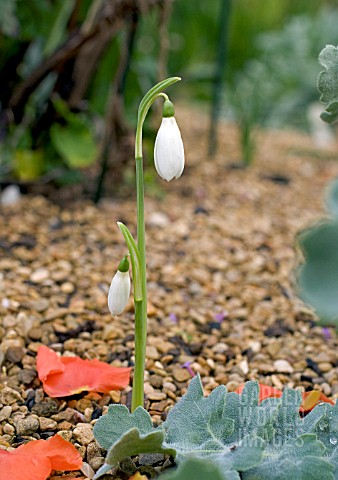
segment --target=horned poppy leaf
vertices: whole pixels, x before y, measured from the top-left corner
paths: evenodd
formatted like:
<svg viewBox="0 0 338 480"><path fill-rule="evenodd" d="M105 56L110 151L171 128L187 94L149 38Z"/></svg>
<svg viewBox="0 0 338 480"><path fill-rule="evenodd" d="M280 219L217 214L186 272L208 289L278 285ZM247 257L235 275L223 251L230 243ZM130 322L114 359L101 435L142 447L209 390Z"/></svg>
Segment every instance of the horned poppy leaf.
<svg viewBox="0 0 338 480"><path fill-rule="evenodd" d="M77 470L81 468L82 464L82 458L74 446L65 440L59 435L55 435L47 440L42 440L32 441L20 446L11 452L0 450L0 462L1 466L0 473L0 480L45 480L53 470Z"/></svg>
<svg viewBox="0 0 338 480"><path fill-rule="evenodd" d="M58 357L54 351L45 346L40 346L37 355L37 369L39 378L43 385L45 392L51 397L61 397L73 395L85 391L109 392L111 390L116 390L125 388L129 384L130 374L130 368L122 367L114 367L104 362L96 360L84 360L78 357Z"/></svg>

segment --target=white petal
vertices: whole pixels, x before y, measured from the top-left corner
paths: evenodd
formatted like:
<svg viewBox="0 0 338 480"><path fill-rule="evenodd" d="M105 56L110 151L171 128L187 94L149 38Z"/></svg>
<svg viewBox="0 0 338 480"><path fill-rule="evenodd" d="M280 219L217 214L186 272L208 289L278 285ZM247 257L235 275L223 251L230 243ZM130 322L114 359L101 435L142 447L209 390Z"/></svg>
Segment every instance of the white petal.
<svg viewBox="0 0 338 480"><path fill-rule="evenodd" d="M109 290L108 297L108 307L112 315L120 315L124 310L129 299L131 286L129 272L123 272L117 271L115 275L112 280Z"/></svg>
<svg viewBox="0 0 338 480"><path fill-rule="evenodd" d="M159 175L165 180L169 181L175 177L178 178L182 174L184 167L184 148L179 128L174 117L170 117L168 118L163 118L159 131L158 131L155 143L154 156L155 167Z"/></svg>

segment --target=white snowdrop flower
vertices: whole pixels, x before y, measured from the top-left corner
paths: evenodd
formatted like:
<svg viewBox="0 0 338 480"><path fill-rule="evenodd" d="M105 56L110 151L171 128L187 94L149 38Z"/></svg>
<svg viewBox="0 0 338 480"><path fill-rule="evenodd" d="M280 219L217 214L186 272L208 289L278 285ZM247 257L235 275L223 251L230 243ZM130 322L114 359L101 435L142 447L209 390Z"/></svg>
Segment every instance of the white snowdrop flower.
<svg viewBox="0 0 338 480"><path fill-rule="evenodd" d="M156 137L154 152L154 159L155 167L159 175L164 179L168 181L181 176L184 168L184 149L180 131L175 120L173 104L169 100L165 100L163 108L163 119Z"/></svg>
<svg viewBox="0 0 338 480"><path fill-rule="evenodd" d="M120 315L124 310L129 299L130 295L131 285L129 273L129 263L127 257L124 257L121 261L119 265L118 269L115 275L112 280L109 290L108 297L108 307L112 315Z"/></svg>

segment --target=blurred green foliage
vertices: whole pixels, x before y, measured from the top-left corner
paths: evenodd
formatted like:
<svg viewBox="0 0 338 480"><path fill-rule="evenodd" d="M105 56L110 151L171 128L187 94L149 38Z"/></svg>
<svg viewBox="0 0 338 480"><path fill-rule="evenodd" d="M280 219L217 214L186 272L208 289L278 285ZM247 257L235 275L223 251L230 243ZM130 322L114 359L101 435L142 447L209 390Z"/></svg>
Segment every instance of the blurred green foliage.
<svg viewBox="0 0 338 480"><path fill-rule="evenodd" d="M224 74L227 81L225 88L225 114L236 119L241 126L245 161L249 164L253 150L251 124L277 125L290 124L304 126L305 110L308 103L315 99L315 76L318 70L316 59L319 50L327 43L338 43L338 14L333 1L311 2L306 0L232 0L227 65ZM67 103L67 96L73 87L67 69L72 68L71 61L66 64L65 71L52 70L33 92L25 103L22 118L16 113L5 126L0 121L0 175L14 174L21 179L35 179L60 165L65 171L90 165L99 155L99 145L104 135L104 123L115 77L127 39L127 17L119 26L98 60L89 85L78 105L68 105L68 114L62 114L56 107L59 97ZM16 90L73 35L89 21L91 8L105 4L109 0L29 0L0 0L0 105L3 113ZM173 2L171 15L168 20L168 75L181 75L183 80L181 88L172 94L208 104L212 96L212 84L216 69L216 58L221 1L180 0ZM136 40L123 94L123 113L130 125L134 126L138 102L143 93L158 81L159 61L161 46L159 35L159 8L153 8L141 15L137 27ZM327 12L320 9L324 6L331 7ZM19 161L14 151L20 150ZM26 169L31 163L30 174Z"/></svg>
<svg viewBox="0 0 338 480"><path fill-rule="evenodd" d="M323 325L335 325L338 329L338 251L337 247L338 243L338 178L332 182L327 192L326 201L331 218L320 223L303 232L299 237L299 244L304 256L304 261L298 269L297 276L299 293L302 299L314 308L319 317Z"/></svg>

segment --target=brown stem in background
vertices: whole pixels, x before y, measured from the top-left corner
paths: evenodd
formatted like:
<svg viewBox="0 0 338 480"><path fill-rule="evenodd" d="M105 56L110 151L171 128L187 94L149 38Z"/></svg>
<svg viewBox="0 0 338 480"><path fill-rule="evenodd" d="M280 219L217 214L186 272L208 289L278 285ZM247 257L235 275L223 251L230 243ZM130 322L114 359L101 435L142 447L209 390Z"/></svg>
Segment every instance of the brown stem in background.
<svg viewBox="0 0 338 480"><path fill-rule="evenodd" d="M120 61L111 89L110 100L106 111L105 126L105 133L102 145L100 157L101 161L101 170L97 181L97 185L94 200L97 204L102 195L104 180L110 158L114 157L117 152L119 143L121 143L121 137L126 138L130 130L124 119L123 110L124 112L124 95L127 75L130 68L131 57L135 46L136 34L139 21L139 12L136 6L129 20L126 38L122 48Z"/></svg>

